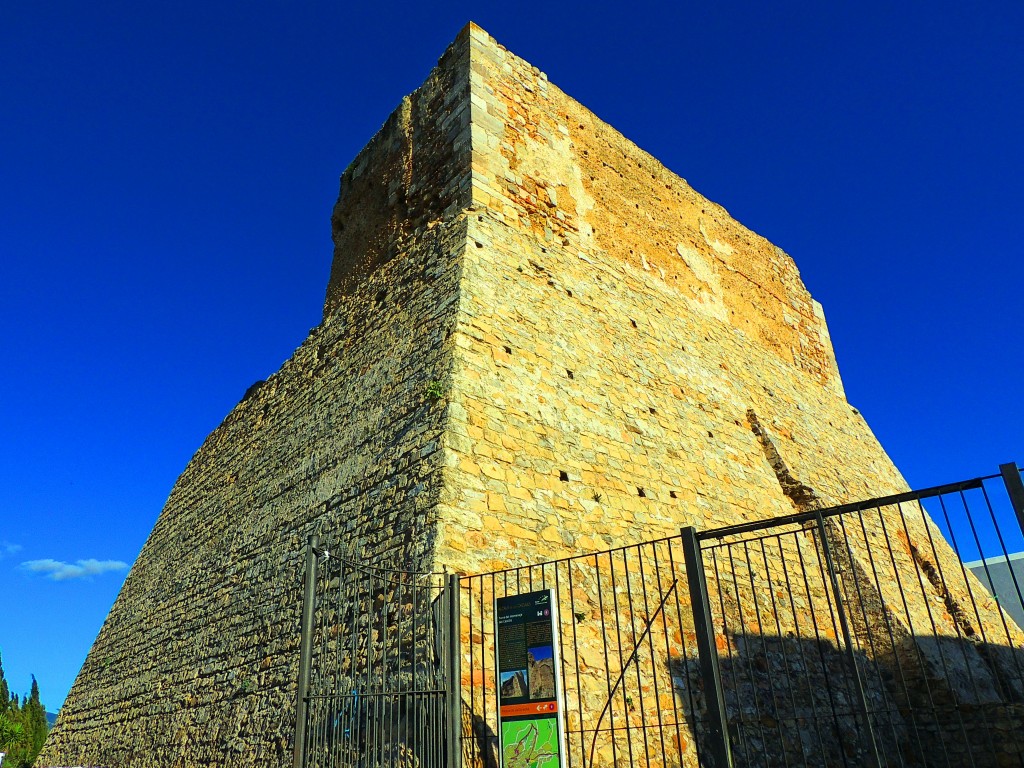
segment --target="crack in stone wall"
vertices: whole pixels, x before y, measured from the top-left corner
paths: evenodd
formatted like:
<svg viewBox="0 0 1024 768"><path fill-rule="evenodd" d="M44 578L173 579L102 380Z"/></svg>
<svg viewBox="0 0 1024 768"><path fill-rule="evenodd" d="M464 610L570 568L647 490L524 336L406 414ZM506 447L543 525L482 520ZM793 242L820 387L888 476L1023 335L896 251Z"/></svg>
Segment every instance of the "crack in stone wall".
<svg viewBox="0 0 1024 768"><path fill-rule="evenodd" d="M823 505L812 488L798 480L792 473L779 453L767 431L761 424L754 409L748 409L746 415L752 432L758 439L766 458L774 473L784 494L800 512L820 509Z"/></svg>
<svg viewBox="0 0 1024 768"><path fill-rule="evenodd" d="M950 592L938 567L910 539L905 530L898 530L896 538L907 550L920 577L907 584L899 583L900 590L921 587L923 600L929 601L928 588L938 597L963 644L958 652L944 646L943 640L916 633L936 627L915 627L889 607L870 576L872 553L859 551L860 541L852 542L843 519L827 518L820 521L844 599L844 610L859 654L887 670L887 680L864 678L866 696L887 702L881 714L872 711L872 725L884 748L890 736L902 751L916 748L937 762L951 758L944 741L937 733L950 725L934 719L936 705L969 712L977 696L1001 702L1005 710L993 713L998 729L1016 722L1014 705L1021 701L1020 680L1008 668L1008 661L982 640L962 603ZM818 510L824 506L812 488L799 480L790 470L753 408L747 410L747 419L785 496L801 512ZM962 759L991 747L989 725L966 732ZM817 520L804 525L804 533L813 540L820 534ZM896 519L906 522L902 508L889 510ZM935 737L921 742L920 732L933 733ZM883 711L899 712L899 716L887 717ZM909 743L911 727L915 734L914 745ZM966 687L957 678L967 678L970 686ZM980 715L987 724L989 715Z"/></svg>
<svg viewBox="0 0 1024 768"><path fill-rule="evenodd" d="M1001 696L1012 702L1019 703L1024 702L1024 692L1020 684L1020 670L1018 665L1008 673L1005 661L985 640L982 633L978 632L968 610L958 598L949 590L941 572L933 561L914 543L901 536L909 550L917 567L942 601L947 613L951 618L957 628L959 635L971 644L986 667Z"/></svg>

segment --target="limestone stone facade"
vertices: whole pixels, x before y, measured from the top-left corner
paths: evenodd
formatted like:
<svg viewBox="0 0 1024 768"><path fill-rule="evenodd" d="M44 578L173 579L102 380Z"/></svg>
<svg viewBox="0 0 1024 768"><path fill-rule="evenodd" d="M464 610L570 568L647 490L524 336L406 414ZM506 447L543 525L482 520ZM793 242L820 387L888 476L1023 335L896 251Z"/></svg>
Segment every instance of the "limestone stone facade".
<svg viewBox="0 0 1024 768"><path fill-rule="evenodd" d="M344 173L332 218L334 257L322 321L275 375L253 387L199 449L177 482L76 681L38 765L258 766L289 764L294 722L302 544L312 531L332 538L366 561L471 574L673 534L684 524L703 528L785 514L810 503L828 505L905 490L906 484L844 392L821 306L809 295L790 256L747 228L472 24L457 37L422 87L406 98Z"/></svg>

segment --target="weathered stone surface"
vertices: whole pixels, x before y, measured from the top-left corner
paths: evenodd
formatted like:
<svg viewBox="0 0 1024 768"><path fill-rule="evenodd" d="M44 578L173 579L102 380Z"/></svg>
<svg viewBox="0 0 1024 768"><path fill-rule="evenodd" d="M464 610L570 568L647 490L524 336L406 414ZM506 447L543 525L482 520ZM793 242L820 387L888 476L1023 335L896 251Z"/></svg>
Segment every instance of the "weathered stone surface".
<svg viewBox="0 0 1024 768"><path fill-rule="evenodd" d="M418 93L409 96L342 177L342 195L333 217L338 250L323 321L275 375L249 393L204 443L181 475L87 658L40 759L40 765L282 765L289 760L294 725L302 546L310 532L343 537L366 559L431 564L443 465L444 402L427 394L432 382L448 382L466 222L461 212L469 203L468 47L456 43ZM415 161L409 161L410 137L416 148ZM410 191L412 171L421 193Z"/></svg>
<svg viewBox="0 0 1024 768"><path fill-rule="evenodd" d="M905 484L861 417L845 398L822 309L805 290L793 260L553 86L545 76L471 24L461 33L422 87L406 99L344 173L332 219L335 253L322 321L279 372L248 393L185 468L83 667L40 759L40 765L264 766L288 764L294 723L301 544L311 531L328 535L365 560L474 573L655 538L691 524L706 528L904 490ZM916 548L929 523L912 521L892 567L919 581L930 556L953 568L952 551ZM998 607L982 604L975 622L995 621ZM939 633L957 636L955 610ZM587 639L582 633L577 653L589 666ZM936 592L934 599L949 607L961 598ZM876 604L898 599L896 583ZM854 562L843 578L859 578Z"/></svg>

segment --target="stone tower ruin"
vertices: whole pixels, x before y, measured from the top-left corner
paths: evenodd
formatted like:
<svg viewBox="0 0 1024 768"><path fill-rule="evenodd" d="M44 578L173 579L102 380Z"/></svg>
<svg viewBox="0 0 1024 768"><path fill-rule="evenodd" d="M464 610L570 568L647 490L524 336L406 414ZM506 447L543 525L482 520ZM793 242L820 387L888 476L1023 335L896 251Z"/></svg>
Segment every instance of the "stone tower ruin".
<svg viewBox="0 0 1024 768"><path fill-rule="evenodd" d="M185 467L88 655L38 765L285 766L291 759L299 637L300 555L309 533L328 535L368 563L473 573L668 535L685 525L722 525L906 490L906 484L856 409L846 401L822 309L804 287L794 261L550 83L546 76L470 24L460 33L421 87L405 99L344 172L332 219L334 253L322 322L273 376L251 388Z"/></svg>

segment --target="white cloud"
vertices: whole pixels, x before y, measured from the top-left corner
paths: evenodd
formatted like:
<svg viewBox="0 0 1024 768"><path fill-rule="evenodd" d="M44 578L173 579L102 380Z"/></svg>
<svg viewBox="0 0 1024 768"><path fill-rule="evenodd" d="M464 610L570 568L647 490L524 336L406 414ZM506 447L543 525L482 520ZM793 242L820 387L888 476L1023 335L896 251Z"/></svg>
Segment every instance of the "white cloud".
<svg viewBox="0 0 1024 768"><path fill-rule="evenodd" d="M22 549L22 545L14 544L0 539L0 560L7 556L15 554Z"/></svg>
<svg viewBox="0 0 1024 768"><path fill-rule="evenodd" d="M101 561L93 559L78 560L74 563L67 563L51 559L42 559L23 562L20 567L31 572L46 574L48 578L57 581L90 577L107 572L126 570L129 566L124 562L111 560Z"/></svg>

